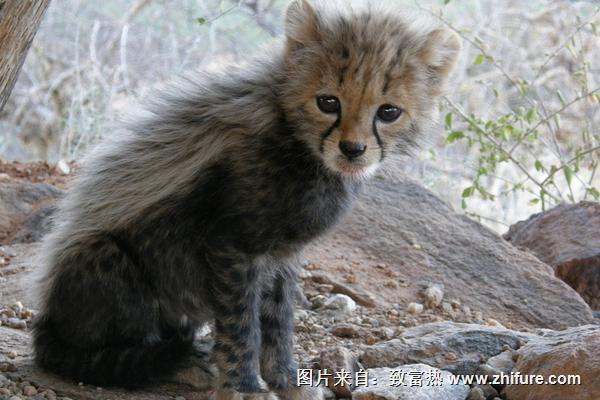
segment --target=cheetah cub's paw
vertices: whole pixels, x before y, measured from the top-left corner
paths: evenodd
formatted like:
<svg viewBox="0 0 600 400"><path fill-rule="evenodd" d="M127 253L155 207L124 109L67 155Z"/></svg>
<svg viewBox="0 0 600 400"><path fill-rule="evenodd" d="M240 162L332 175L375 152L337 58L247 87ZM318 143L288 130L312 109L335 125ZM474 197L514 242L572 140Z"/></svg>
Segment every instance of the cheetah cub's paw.
<svg viewBox="0 0 600 400"><path fill-rule="evenodd" d="M218 373L215 367L208 365L206 367L196 366L188 367L178 371L172 379L172 382L187 385L199 390L205 390L212 389L214 380Z"/></svg>
<svg viewBox="0 0 600 400"><path fill-rule="evenodd" d="M320 387L295 387L295 386L277 392L281 400L325 400L324 394Z"/></svg>
<svg viewBox="0 0 600 400"><path fill-rule="evenodd" d="M236 391L226 390L218 390L213 396L210 400L281 400L278 396L272 393L266 393L248 394L240 393Z"/></svg>

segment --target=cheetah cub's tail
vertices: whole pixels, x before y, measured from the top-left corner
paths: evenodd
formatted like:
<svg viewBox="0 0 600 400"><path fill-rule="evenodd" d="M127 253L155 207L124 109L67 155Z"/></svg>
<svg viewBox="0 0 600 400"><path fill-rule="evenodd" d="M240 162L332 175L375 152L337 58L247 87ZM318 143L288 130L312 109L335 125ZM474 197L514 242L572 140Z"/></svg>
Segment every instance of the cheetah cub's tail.
<svg viewBox="0 0 600 400"><path fill-rule="evenodd" d="M173 378L194 351L193 344L193 330L190 326L188 331L181 331L169 338L152 344L137 343L114 345L95 348L84 348L61 340L54 334L51 322L41 320L34 325L34 343L36 363L41 367L56 374L70 377L76 381L99 386L116 386L134 389L152 383Z"/></svg>

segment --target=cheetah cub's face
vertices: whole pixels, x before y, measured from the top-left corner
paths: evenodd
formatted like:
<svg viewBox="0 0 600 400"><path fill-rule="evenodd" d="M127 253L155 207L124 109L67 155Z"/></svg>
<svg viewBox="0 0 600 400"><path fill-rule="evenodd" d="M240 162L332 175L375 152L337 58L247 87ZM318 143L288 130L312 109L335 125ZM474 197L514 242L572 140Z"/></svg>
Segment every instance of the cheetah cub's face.
<svg viewBox="0 0 600 400"><path fill-rule="evenodd" d="M321 159L329 169L347 178L364 178L370 176L387 156L394 153L406 153L412 148L418 134L435 113L435 99L440 95L444 83L454 65L461 46L457 35L449 30L429 27L425 24L410 20L398 10L384 9L376 4L361 8L350 2L294 0L288 8L286 16L286 61L287 82L283 101L286 111L299 130L302 138Z"/></svg>

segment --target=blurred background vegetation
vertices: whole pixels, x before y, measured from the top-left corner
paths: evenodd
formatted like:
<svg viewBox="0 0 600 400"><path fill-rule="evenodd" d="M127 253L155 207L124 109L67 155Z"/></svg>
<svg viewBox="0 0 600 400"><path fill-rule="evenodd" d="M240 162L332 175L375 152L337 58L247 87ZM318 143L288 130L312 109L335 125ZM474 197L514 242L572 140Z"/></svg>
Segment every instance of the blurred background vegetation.
<svg viewBox="0 0 600 400"><path fill-rule="evenodd" d="M407 167L407 174L474 218L502 233L510 224L557 203L599 199L600 142L600 15L598 1L543 0L522 1L516 0L386 0L419 10L460 33L466 48L446 97L442 102L440 123ZM111 127L133 98L142 97L153 86L183 71L242 61L282 33L282 14L288 0L106 0L99 2L84 0L53 0L36 37L11 98L0 116L0 158L11 160L77 160L104 135L110 134Z"/></svg>

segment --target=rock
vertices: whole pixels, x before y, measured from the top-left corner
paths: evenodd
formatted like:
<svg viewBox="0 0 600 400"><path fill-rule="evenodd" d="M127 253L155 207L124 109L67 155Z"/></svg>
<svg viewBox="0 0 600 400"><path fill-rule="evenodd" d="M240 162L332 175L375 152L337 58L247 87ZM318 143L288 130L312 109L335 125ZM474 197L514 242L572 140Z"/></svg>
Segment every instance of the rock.
<svg viewBox="0 0 600 400"><path fill-rule="evenodd" d="M454 309L449 302L443 302L442 305L442 310L446 313L452 315L455 313L454 310Z"/></svg>
<svg viewBox="0 0 600 400"><path fill-rule="evenodd" d="M26 321L16 318L9 318L6 325L11 328L16 329L23 329L21 330L27 329L27 325Z"/></svg>
<svg viewBox="0 0 600 400"><path fill-rule="evenodd" d="M564 331L548 331L530 341L517 352L516 370L523 375L535 374L543 375L547 380L550 375L579 375L581 384L508 385L505 390L507 400L539 400L556 399L595 400L600 399L600 325L589 325L569 329Z"/></svg>
<svg viewBox="0 0 600 400"><path fill-rule="evenodd" d="M377 344L366 348L360 356L360 361L366 368L389 367L411 363L422 363L447 370L455 374L475 374L480 364L487 359L504 351L506 346L513 349L517 349L530 338L534 336L506 329L473 324L468 324L445 321L426 324L405 330L399 338Z"/></svg>
<svg viewBox="0 0 600 400"><path fill-rule="evenodd" d="M0 185L0 243L10 241L16 227L25 221L27 217L37 210L55 202L58 199L63 196L64 192L56 187L42 183L31 183L24 181L9 178L7 181L3 181Z"/></svg>
<svg viewBox="0 0 600 400"><path fill-rule="evenodd" d="M15 311L13 309L9 308L5 308L5 309L0 310L0 316L3 316L8 318L9 319L15 318L17 315Z"/></svg>
<svg viewBox="0 0 600 400"><path fill-rule="evenodd" d="M593 202L581 202L577 204L562 204L550 210L531 216L528 220L519 222L511 227L504 237L516 246L527 248L531 251L541 260L555 268L556 274L578 292L594 310L600 310L600 204Z"/></svg>
<svg viewBox="0 0 600 400"><path fill-rule="evenodd" d="M514 369L515 365L513 358L513 350L507 350L499 354L488 359L486 363L489 367L496 371L508 374Z"/></svg>
<svg viewBox="0 0 600 400"><path fill-rule="evenodd" d="M442 303L444 295L444 291L442 286L438 285L431 285L426 288L423 292L423 296L425 299L425 305L429 308L434 308L440 306Z"/></svg>
<svg viewBox="0 0 600 400"><path fill-rule="evenodd" d="M383 303L408 303L418 296L421 283L443 282L444 297L457 300L511 328L538 327L557 329L591 323L593 318L590 308L573 289L556 277L553 270L529 252L520 250L480 224L454 211L449 205L421 186L402 177L401 168L392 161L387 169L389 173L378 175L368 183L348 218L331 234L306 249L307 254L314 252L322 255L322 264L341 265L331 250L340 242L361 253L382 255L379 260L389 266L390 271L399 274L409 285L401 290L378 290L361 281L352 287L373 292L377 301Z"/></svg>
<svg viewBox="0 0 600 400"><path fill-rule="evenodd" d="M33 396L37 394L38 393L36 388L35 387L30 385L27 385L23 387L23 394L26 396Z"/></svg>
<svg viewBox="0 0 600 400"><path fill-rule="evenodd" d="M51 228L51 218L56 210L56 205L50 205L41 208L33 212L25 219L20 228L14 236L12 243L26 243L39 242L45 234L49 232Z"/></svg>
<svg viewBox="0 0 600 400"><path fill-rule="evenodd" d="M486 324L490 326L499 327L504 327L501 323L496 320L492 318L488 318L490 319L487 319Z"/></svg>
<svg viewBox="0 0 600 400"><path fill-rule="evenodd" d="M407 312L414 315L417 315L423 312L424 308L423 304L417 303L409 303L407 307Z"/></svg>
<svg viewBox="0 0 600 400"><path fill-rule="evenodd" d="M327 400L334 400L337 398L335 393L328 387L322 387L322 391L323 397Z"/></svg>
<svg viewBox="0 0 600 400"><path fill-rule="evenodd" d="M468 397L467 400L486 400L487 397L484 394L482 389L478 387L473 387L470 392Z"/></svg>
<svg viewBox="0 0 600 400"><path fill-rule="evenodd" d="M69 175L71 172L71 168L67 162L63 159L59 160L56 166L57 171L62 175Z"/></svg>
<svg viewBox="0 0 600 400"><path fill-rule="evenodd" d="M474 389L479 389L483 395L484 399L493 398L497 397L499 395L497 390L490 384L485 384L487 385L474 385Z"/></svg>
<svg viewBox="0 0 600 400"><path fill-rule="evenodd" d="M356 338L360 336L359 332L356 326L351 324L343 323L334 325L331 331L333 335L344 338Z"/></svg>
<svg viewBox="0 0 600 400"><path fill-rule="evenodd" d="M469 387L465 385L452 385L449 380L452 374L423 364L414 364L410 365L403 365L396 368L379 368L367 370L369 382L368 386L358 386L353 393L352 400L464 400L469 393Z"/></svg>
<svg viewBox="0 0 600 400"><path fill-rule="evenodd" d="M31 289L35 284L33 270L34 272L34 265L33 261L35 254L36 245L15 244L10 246L0 246L0 258L2 253L11 255L10 263L0 269L0 273L5 276L0 278L0 298L3 304L14 303L17 299L26 304L34 304L35 300L35 291ZM13 308L10 308L14 316L21 317ZM6 308L0 312L0 319L2 319L2 313Z"/></svg>
<svg viewBox="0 0 600 400"><path fill-rule="evenodd" d="M329 370L334 378L338 374L350 373L350 376L354 377L355 372L359 369L356 359L348 349L339 346L323 351L320 356L320 371ZM328 387L339 397L351 397L351 392L354 386L352 378L350 384L346 385L344 381L339 382L336 386L335 380L330 380Z"/></svg>
<svg viewBox="0 0 600 400"><path fill-rule="evenodd" d="M342 315L349 316L353 314L356 309L356 304L354 300L348 296L343 294L335 294L327 299L323 304L322 308L326 310L334 310L338 315Z"/></svg>

